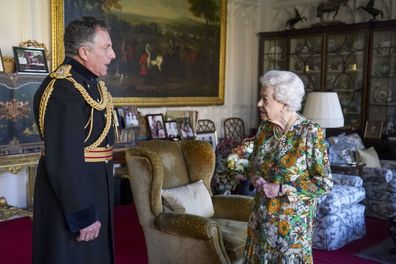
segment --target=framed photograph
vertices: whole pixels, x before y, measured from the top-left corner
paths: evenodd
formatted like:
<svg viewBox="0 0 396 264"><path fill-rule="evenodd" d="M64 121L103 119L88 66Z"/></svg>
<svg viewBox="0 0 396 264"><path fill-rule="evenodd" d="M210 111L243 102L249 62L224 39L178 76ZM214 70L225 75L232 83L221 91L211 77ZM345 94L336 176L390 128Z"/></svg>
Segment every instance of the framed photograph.
<svg viewBox="0 0 396 264"><path fill-rule="evenodd" d="M176 121L165 121L165 125L167 136L170 139L179 138L180 136L178 128L178 125Z"/></svg>
<svg viewBox="0 0 396 264"><path fill-rule="evenodd" d="M0 49L0 72L4 72L5 71L4 68L4 64L2 54Z"/></svg>
<svg viewBox="0 0 396 264"><path fill-rule="evenodd" d="M215 150L217 145L217 134L215 130L214 132L208 133L204 133L198 134L196 135L196 139L199 140L206 141L212 145L213 150Z"/></svg>
<svg viewBox="0 0 396 264"><path fill-rule="evenodd" d="M44 74L49 73L45 51L44 49L39 48L17 47L13 47L14 58L17 72L22 73L42 73Z"/></svg>
<svg viewBox="0 0 396 264"><path fill-rule="evenodd" d="M226 26L226 13L227 5L226 0L209 0L205 10L200 10L201 1L179 0L171 4L166 1L150 0L138 1L103 1L97 2L90 0L73 1L69 0L51 0L52 36L52 70L64 61L63 37L65 26L78 17L92 15L102 17L111 29L110 33L116 57L109 66L108 74L104 79L116 105L155 106L196 105L220 105L224 103L225 58Z"/></svg>
<svg viewBox="0 0 396 264"><path fill-rule="evenodd" d="M189 118L182 118L177 120L178 127L181 139L189 139L194 138L194 133L192 128L191 123Z"/></svg>
<svg viewBox="0 0 396 264"><path fill-rule="evenodd" d="M164 123L163 115L161 114L148 114L147 116L146 114L147 121L147 125L152 139L162 139L167 138L166 129Z"/></svg>
<svg viewBox="0 0 396 264"><path fill-rule="evenodd" d="M380 139L382 135L383 121L372 121L368 120L366 122L364 134L364 138Z"/></svg>
<svg viewBox="0 0 396 264"><path fill-rule="evenodd" d="M115 109L118 119L119 126L122 128L127 128L140 127L141 124L140 124L138 116L138 111L136 107L130 106L126 106L122 107L116 107Z"/></svg>

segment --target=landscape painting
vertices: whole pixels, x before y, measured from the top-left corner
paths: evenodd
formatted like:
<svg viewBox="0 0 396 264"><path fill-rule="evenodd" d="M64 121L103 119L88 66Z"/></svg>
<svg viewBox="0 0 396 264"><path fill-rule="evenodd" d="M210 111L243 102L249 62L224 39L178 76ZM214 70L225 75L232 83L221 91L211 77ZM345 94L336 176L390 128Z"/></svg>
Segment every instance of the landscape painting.
<svg viewBox="0 0 396 264"><path fill-rule="evenodd" d="M66 0L52 0L52 19L54 20L52 32L54 36L52 68L60 64L64 60L63 41L63 34L65 26L75 18L88 15L98 16L104 19L111 28L110 32L116 57L109 67L108 75L104 79L117 105L153 106L172 105L211 105L224 103L225 30L225 20L226 0Z"/></svg>

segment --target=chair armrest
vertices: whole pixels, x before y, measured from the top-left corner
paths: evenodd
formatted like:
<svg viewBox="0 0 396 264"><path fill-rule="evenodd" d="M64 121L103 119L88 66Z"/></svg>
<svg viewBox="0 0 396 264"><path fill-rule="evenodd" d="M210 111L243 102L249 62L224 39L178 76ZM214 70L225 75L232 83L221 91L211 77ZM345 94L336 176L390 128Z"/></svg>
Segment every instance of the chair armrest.
<svg viewBox="0 0 396 264"><path fill-rule="evenodd" d="M391 170L387 169L380 168L376 168L364 167L362 170L361 176L365 184L369 182L375 182L383 184L389 183L393 178L393 174Z"/></svg>
<svg viewBox="0 0 396 264"><path fill-rule="evenodd" d="M235 220L242 221L248 221L254 202L254 198L249 196L235 195L215 195L211 197L213 203L215 215L212 217L217 218L222 218Z"/></svg>
<svg viewBox="0 0 396 264"><path fill-rule="evenodd" d="M217 223L213 220L199 216L189 214L185 214L169 213L164 212L158 216L155 220L155 224L157 228L164 232L177 235L185 236L198 239L204 239L208 240L212 238L219 232L218 228Z"/></svg>
<svg viewBox="0 0 396 264"><path fill-rule="evenodd" d="M333 173L332 176L334 184L335 185L344 185L356 187L362 187L363 185L363 181L361 177L359 176L353 175L341 174Z"/></svg>

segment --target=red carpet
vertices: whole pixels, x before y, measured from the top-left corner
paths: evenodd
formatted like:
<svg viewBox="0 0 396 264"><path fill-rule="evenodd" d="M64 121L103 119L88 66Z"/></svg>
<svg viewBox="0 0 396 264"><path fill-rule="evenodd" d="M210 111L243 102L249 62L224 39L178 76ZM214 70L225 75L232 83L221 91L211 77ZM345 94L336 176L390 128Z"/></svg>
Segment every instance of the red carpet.
<svg viewBox="0 0 396 264"><path fill-rule="evenodd" d="M139 224L134 206L130 205L117 206L115 209L115 232L116 264L143 264L147 263L147 256L143 232ZM0 263L5 264L29 264L31 261L31 242L32 244L31 231L32 226L30 218L20 218L9 221L0 222ZM329 251L314 250L314 264L352 264L359 263L363 264L374 263L354 256L354 254L379 242L389 237L388 230L389 225L387 221L370 218L366 218L367 234L365 238L355 241L340 249L335 251Z"/></svg>

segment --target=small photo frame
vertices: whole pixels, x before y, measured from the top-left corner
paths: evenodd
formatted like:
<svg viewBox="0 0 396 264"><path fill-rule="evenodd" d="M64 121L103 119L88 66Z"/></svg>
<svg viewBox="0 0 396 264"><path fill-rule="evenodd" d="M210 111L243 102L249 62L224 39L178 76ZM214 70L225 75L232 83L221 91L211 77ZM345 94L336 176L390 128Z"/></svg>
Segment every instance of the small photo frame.
<svg viewBox="0 0 396 264"><path fill-rule="evenodd" d="M373 121L367 120L366 123L364 134L364 138L379 139L381 139L382 134L383 122L384 121Z"/></svg>
<svg viewBox="0 0 396 264"><path fill-rule="evenodd" d="M181 118L177 120L178 126L179 131L181 139L189 139L194 138L194 133L192 128L191 123L189 118Z"/></svg>
<svg viewBox="0 0 396 264"><path fill-rule="evenodd" d="M128 128L140 127L141 125L139 121L137 108L133 106L127 106L123 107L116 107L116 112L118 119L119 127L123 129Z"/></svg>
<svg viewBox="0 0 396 264"><path fill-rule="evenodd" d="M2 58L1 48L0 51L0 73L5 72L4 67L3 56Z"/></svg>
<svg viewBox="0 0 396 264"><path fill-rule="evenodd" d="M196 137L197 140L201 140L210 143L214 151L215 151L217 144L217 134L215 130L214 132L206 133L197 134Z"/></svg>
<svg viewBox="0 0 396 264"><path fill-rule="evenodd" d="M152 139L165 139L167 138L166 129L164 123L163 115L161 114L148 114L147 116L146 114L147 121L147 125Z"/></svg>
<svg viewBox="0 0 396 264"><path fill-rule="evenodd" d="M46 56L45 54L45 50L40 48L20 47L13 47L13 50L16 68L18 73L40 73L44 74L49 73Z"/></svg>
<svg viewBox="0 0 396 264"><path fill-rule="evenodd" d="M179 138L180 136L178 128L178 125L176 121L165 121L165 125L167 136L170 140L171 139Z"/></svg>

